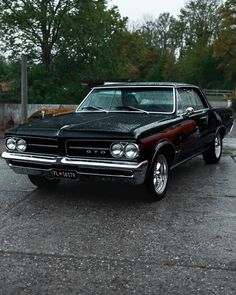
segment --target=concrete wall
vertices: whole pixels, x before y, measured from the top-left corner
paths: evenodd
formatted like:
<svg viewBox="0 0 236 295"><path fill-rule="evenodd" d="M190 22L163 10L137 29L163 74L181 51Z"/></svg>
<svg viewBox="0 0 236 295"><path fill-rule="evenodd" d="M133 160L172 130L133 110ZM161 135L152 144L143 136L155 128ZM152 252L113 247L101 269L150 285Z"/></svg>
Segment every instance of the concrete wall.
<svg viewBox="0 0 236 295"><path fill-rule="evenodd" d="M19 104L0 104L0 126L4 127L10 124L8 122L13 120L15 125L20 123L21 119L21 105ZM74 105L70 105L48 104L29 104L28 107L28 117L35 112L46 108L48 109L55 108L64 108L73 107L74 109L78 106Z"/></svg>

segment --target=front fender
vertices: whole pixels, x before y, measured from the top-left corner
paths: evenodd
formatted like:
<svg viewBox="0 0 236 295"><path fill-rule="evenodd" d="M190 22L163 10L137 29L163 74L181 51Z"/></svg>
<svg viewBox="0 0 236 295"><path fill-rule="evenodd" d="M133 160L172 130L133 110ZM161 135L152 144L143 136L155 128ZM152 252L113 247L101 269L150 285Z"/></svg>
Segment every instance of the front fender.
<svg viewBox="0 0 236 295"><path fill-rule="evenodd" d="M149 173L150 168L151 168L156 157L159 152L162 151L166 154L169 161L169 165L171 166L174 161L176 153L176 150L174 145L171 141L167 140L164 140L156 144L154 153L152 158L150 162L148 171Z"/></svg>

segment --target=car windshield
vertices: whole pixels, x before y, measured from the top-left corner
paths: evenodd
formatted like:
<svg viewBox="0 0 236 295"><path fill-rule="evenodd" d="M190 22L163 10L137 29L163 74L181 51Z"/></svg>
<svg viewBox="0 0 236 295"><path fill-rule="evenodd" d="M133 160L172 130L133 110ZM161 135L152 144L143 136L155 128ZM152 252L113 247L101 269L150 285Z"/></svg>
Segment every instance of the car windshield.
<svg viewBox="0 0 236 295"><path fill-rule="evenodd" d="M105 88L94 89L86 98L80 105L77 109L77 112L136 112L147 113L151 112L164 113L172 113L174 110L174 92L172 87L158 87L149 87L145 88L134 87L130 88L111 88L103 89Z"/></svg>

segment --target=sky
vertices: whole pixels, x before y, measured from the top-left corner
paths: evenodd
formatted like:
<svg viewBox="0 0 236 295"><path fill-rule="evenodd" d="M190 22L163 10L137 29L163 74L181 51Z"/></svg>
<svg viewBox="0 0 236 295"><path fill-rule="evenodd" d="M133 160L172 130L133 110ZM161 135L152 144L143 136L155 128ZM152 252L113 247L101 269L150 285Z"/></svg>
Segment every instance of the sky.
<svg viewBox="0 0 236 295"><path fill-rule="evenodd" d="M118 6L121 16L128 16L130 21L133 22L140 20L143 20L144 16L152 16L154 19L158 17L160 13L167 12L171 13L172 15L177 16L179 13L180 9L184 7L186 0L109 0L109 5L114 5Z"/></svg>

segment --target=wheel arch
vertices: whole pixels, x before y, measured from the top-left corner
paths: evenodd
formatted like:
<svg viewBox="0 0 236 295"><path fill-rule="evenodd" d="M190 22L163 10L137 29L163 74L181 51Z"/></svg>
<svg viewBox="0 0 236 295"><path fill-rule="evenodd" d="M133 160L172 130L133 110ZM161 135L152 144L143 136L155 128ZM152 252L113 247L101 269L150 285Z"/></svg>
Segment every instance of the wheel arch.
<svg viewBox="0 0 236 295"><path fill-rule="evenodd" d="M160 142L156 145L154 154L153 155L149 166L147 175L149 175L150 170L157 155L158 154L161 152L167 157L168 163L170 167L174 161L175 157L175 147L172 142L166 140L161 142Z"/></svg>
<svg viewBox="0 0 236 295"><path fill-rule="evenodd" d="M222 124L220 127L218 127L217 131L216 129L215 137L218 132L219 132L221 136L222 140L226 134L226 129Z"/></svg>

